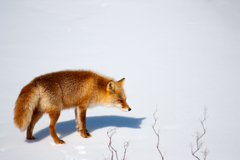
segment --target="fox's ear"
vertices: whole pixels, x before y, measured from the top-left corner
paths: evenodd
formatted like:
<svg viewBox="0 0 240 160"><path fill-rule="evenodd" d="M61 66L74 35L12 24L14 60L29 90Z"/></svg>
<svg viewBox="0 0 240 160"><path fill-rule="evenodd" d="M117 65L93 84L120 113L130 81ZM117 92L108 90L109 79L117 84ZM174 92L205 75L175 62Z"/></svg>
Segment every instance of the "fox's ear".
<svg viewBox="0 0 240 160"><path fill-rule="evenodd" d="M125 78L122 78L122 79L118 81L118 85L119 84L123 87L125 80Z"/></svg>
<svg viewBox="0 0 240 160"><path fill-rule="evenodd" d="M116 86L117 87L114 81L113 82L112 80L108 82L107 87L107 91L112 92L110 93L115 94L116 90Z"/></svg>

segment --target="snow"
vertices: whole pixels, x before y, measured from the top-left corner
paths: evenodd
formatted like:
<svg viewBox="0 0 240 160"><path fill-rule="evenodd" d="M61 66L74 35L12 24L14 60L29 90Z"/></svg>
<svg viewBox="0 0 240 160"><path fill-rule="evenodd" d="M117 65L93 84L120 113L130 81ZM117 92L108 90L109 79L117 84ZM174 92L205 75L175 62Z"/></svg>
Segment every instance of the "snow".
<svg viewBox="0 0 240 160"><path fill-rule="evenodd" d="M199 118L203 116L204 107L208 108L208 118L205 124L208 133L202 138L205 142L203 148L207 147L210 152L207 159L216 160L237 159L240 155L239 149L240 143L239 135L240 129L240 84L240 16L239 1L235 0L170 0L166 1L160 0L66 0L34 0L1 0L0 5L0 101L0 159L38 160L47 159L72 160L98 160L110 157L110 152L107 147L108 141L107 132L109 128L118 127L117 132L113 137L113 145L118 151L119 157L123 156L123 145L125 141L130 141L130 145L127 151L127 159L161 159L156 148L157 138L152 129L154 110L158 108L157 116L159 120L155 128L160 129L160 148L165 155L165 160L174 160L178 159L191 160L195 159L191 154L190 144L195 142L195 131L202 131ZM31 81L34 77L54 71L64 70L67 69L89 69L117 79L126 78L125 87L127 101L133 111L125 113L113 108L96 107L87 111L87 127L93 137L86 139L82 138L76 130L73 109L62 111L57 127L57 134L67 143L63 145L55 145L49 133L49 119L48 115L43 116L34 128L34 135L37 139L32 141L25 140L26 132L20 132L13 122L13 111L15 102L22 87ZM202 158L201 152L197 155Z"/></svg>

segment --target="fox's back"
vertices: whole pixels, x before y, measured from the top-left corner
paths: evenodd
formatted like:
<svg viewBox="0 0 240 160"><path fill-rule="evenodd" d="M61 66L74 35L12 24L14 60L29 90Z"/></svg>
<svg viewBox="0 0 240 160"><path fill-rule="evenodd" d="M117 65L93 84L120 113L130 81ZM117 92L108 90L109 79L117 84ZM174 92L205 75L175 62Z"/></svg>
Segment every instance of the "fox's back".
<svg viewBox="0 0 240 160"><path fill-rule="evenodd" d="M88 79L94 78L95 80L96 74L90 71L80 71L65 70L67 71L62 71L45 74L35 78L34 81L39 84L43 86L48 86L46 87L51 88L51 86L49 86L57 83L63 89L68 88L75 88L75 86L78 86L85 82Z"/></svg>
<svg viewBox="0 0 240 160"><path fill-rule="evenodd" d="M35 78L34 80L37 85L40 86L41 89L50 94L61 98L66 106L67 107L69 107L73 105L77 105L77 103L79 103L84 99L89 99L91 96L91 99L96 98L97 93L96 92L99 86L99 83L106 83L110 80L108 78L101 76L91 71L87 71L79 70L75 71L71 70L65 70L67 71L63 71L55 72L43 75Z"/></svg>

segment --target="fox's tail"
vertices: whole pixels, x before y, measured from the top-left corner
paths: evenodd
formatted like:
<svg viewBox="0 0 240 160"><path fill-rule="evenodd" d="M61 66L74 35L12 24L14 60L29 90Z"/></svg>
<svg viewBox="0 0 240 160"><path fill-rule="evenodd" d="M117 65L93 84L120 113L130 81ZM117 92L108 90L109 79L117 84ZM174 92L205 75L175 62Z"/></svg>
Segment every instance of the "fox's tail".
<svg viewBox="0 0 240 160"><path fill-rule="evenodd" d="M35 84L34 82L30 82L29 84L24 87L21 91L17 100L16 103L14 110L14 122L18 128L22 131L24 131L29 125L31 121L33 113L38 104L39 100L39 94L38 89Z"/></svg>

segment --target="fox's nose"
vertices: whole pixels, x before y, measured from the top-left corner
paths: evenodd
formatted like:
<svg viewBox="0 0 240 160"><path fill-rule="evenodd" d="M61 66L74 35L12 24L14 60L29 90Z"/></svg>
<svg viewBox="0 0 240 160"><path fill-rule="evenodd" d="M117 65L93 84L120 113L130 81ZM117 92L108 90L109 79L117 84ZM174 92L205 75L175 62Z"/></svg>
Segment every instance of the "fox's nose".
<svg viewBox="0 0 240 160"><path fill-rule="evenodd" d="M128 111L131 111L131 108L129 108Z"/></svg>

